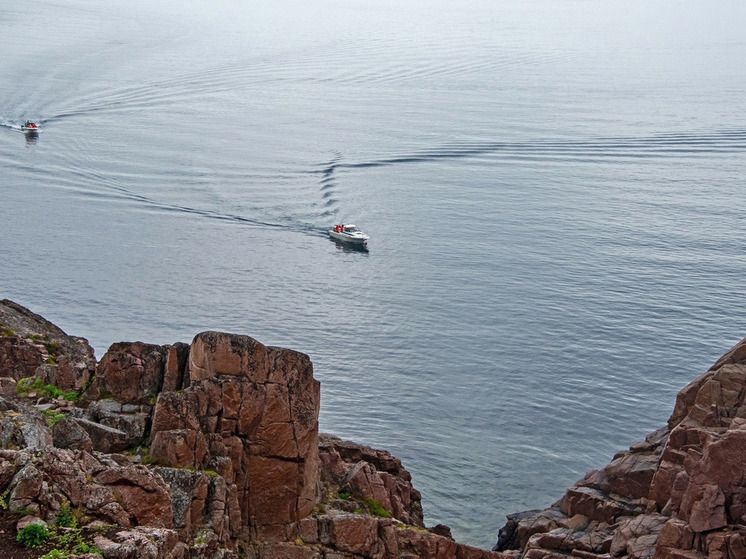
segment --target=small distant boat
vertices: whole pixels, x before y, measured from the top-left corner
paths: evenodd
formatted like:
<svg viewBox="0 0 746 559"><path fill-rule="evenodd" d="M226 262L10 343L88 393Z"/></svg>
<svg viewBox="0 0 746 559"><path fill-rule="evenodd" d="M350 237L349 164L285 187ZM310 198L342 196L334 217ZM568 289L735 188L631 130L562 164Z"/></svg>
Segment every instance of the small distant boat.
<svg viewBox="0 0 746 559"><path fill-rule="evenodd" d="M362 246L366 246L370 236L364 233L354 225L350 224L347 225L339 224L329 231L330 238L340 241Z"/></svg>
<svg viewBox="0 0 746 559"><path fill-rule="evenodd" d="M39 131L39 127L33 122L27 120L21 127L21 130L24 132L31 133L35 133Z"/></svg>

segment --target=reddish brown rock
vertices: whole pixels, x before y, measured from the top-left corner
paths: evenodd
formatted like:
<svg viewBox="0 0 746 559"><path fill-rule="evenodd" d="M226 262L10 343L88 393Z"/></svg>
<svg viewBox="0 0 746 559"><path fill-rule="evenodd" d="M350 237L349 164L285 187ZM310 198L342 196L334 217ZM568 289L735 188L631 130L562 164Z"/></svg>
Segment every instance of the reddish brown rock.
<svg viewBox="0 0 746 559"><path fill-rule="evenodd" d="M268 367L267 347L250 337L226 334L217 332L205 332L196 336L191 345L189 357L189 373L190 383L218 376L234 376L251 378L254 382L263 383L267 382Z"/></svg>
<svg viewBox="0 0 746 559"><path fill-rule="evenodd" d="M179 342L167 347L166 358L162 390L165 392L181 390L188 386L189 379L186 373L187 363L190 347L188 344Z"/></svg>
<svg viewBox="0 0 746 559"><path fill-rule="evenodd" d="M43 452L31 454L20 451L6 451L2 457L3 462L13 463L15 472L8 486L0 488L0 492L8 489L10 510L29 509L42 514L47 521L53 521L62 504L66 503L73 508L80 508L90 515L126 527L139 524L157 527L170 527L172 522L171 505L169 489L162 479L143 466L134 466L122 457L99 455L95 456L85 452L57 449L50 447Z"/></svg>
<svg viewBox="0 0 746 559"><path fill-rule="evenodd" d="M412 486L410 473L403 467L401 461L386 451L375 449L338 438L324 433L320 438L319 446L322 466L322 479L333 486L336 491L350 492L355 498L376 500L395 518L408 524L424 526L420 493Z"/></svg>
<svg viewBox="0 0 746 559"><path fill-rule="evenodd" d="M151 432L151 457L164 463L202 469L212 464L221 464L231 483L235 484L243 523L262 539L283 537L287 526L298 521L309 513L318 500L316 492L319 472L318 443L319 384L313 377L312 365L306 355L279 348L269 348L246 336L207 332L196 336L192 344L188 362L189 386L180 393L162 393L157 401ZM230 467L218 460L223 457L230 457Z"/></svg>
<svg viewBox="0 0 746 559"><path fill-rule="evenodd" d="M57 403L43 403L57 417L64 413L52 440L68 450L55 449L43 415L12 402L0 400L0 487L11 510L28 509L50 522L64 501L94 517L137 529L106 543L108 557L236 558L239 539L246 547L246 557L314 559L412 559L416 558L521 559L746 559L746 340L738 344L709 370L680 392L668 425L613 458L609 465L590 472L549 509L511 516L495 552L481 550L453 542L446 527L424 531L419 496L399 461L386 452L318 435L319 387L307 356L289 350L267 347L245 336L207 332L197 336L191 345L157 346L139 343L114 344L100 364L88 394L88 412ZM79 389L91 377L93 353L82 338L73 338L22 307L3 300L0 313L0 392L12 398L16 379L31 376L61 387ZM148 437L152 459L187 469L135 466L124 455L91 453L89 447L113 450L135 445ZM358 512L374 501L408 525ZM83 424L93 436L72 432ZM157 404L152 417L149 409L157 395ZM105 395L119 401L95 401ZM333 498L347 492L352 499Z"/></svg>
<svg viewBox="0 0 746 559"><path fill-rule="evenodd" d="M581 513L591 519L585 533L598 535L605 526L614 533L609 549L613 557L634 559L745 559L746 551L743 535L746 531L746 339L734 347L709 370L680 391L667 426L650 435L645 441L616 456L610 465L588 474L566 493L558 506L565 515ZM529 512L498 544L497 549L518 545L525 550L524 559L550 557L544 553L587 553L586 546L570 540L549 524L543 532L535 532L527 543L517 536L518 526L529 524L541 515Z"/></svg>
<svg viewBox="0 0 746 559"><path fill-rule="evenodd" d="M112 345L98 364L94 380L86 392L86 398L90 401L105 398L111 398L121 403L144 405L152 404L162 387L165 373L165 365L169 347L139 342L121 342Z"/></svg>
<svg viewBox="0 0 746 559"><path fill-rule="evenodd" d="M375 556L380 554L378 537L379 529L379 520L373 517L353 514L342 514L332 518L328 543L333 543L338 550L354 554Z"/></svg>
<svg viewBox="0 0 746 559"><path fill-rule="evenodd" d="M386 452L327 437L321 445L325 468L322 474L318 430L320 392L308 355L266 346L246 336L208 332L197 335L191 345L156 346L139 342L114 344L105 355L86 394L85 410L60 402L43 404L57 422L53 438L41 413L0 399L0 491L7 495L10 510L28 509L51 523L64 504L89 517L129 529L96 541L107 558L236 559L240 543L246 557L281 559L407 559L419 558L517 559L516 555L481 550L454 542L447 527L423 530L420 496L400 461ZM38 316L12 304L0 305L0 318L6 317L0 352L2 390L12 395L16 377L35 376L45 382L71 382L78 389L85 375L65 377L68 346L85 343L67 336L63 353L50 333L65 336ZM373 501L414 527L358 512L375 509ZM355 498L317 503L343 488ZM149 457L139 446L146 437L151 446ZM578 515L570 523L578 527L588 523ZM136 454L127 456L113 452L127 447ZM161 466L133 464L147 459Z"/></svg>
<svg viewBox="0 0 746 559"><path fill-rule="evenodd" d="M8 377L17 380L30 377L40 378L44 384L51 384L65 391L80 390L88 383L93 374L96 363L93 350L85 339L68 335L58 327L22 306L7 299L0 301L0 377Z"/></svg>
<svg viewBox="0 0 746 559"><path fill-rule="evenodd" d="M694 534L690 526L684 520L669 519L659 532L658 545L659 552L664 549L670 549L691 550L694 544Z"/></svg>
<svg viewBox="0 0 746 559"><path fill-rule="evenodd" d="M116 500L131 516L133 525L140 525L158 528L172 528L170 489L160 476L154 475L152 471L143 466L133 465L126 465L115 468L110 467L94 476L91 480L110 489Z"/></svg>
<svg viewBox="0 0 746 559"><path fill-rule="evenodd" d="M328 514L307 518L300 522L292 551L283 542L255 544L251 546L247 557L273 559L291 553L301 557L312 551L327 559L518 559L514 555L483 550L455 542L451 538L442 536L417 527L409 526L387 519L332 510Z"/></svg>
<svg viewBox="0 0 746 559"><path fill-rule="evenodd" d="M612 556L621 557L626 555L639 557L646 556L652 556L660 533L669 519L661 515L651 514L653 515L640 515L636 517L622 519L614 532L612 542L609 550Z"/></svg>

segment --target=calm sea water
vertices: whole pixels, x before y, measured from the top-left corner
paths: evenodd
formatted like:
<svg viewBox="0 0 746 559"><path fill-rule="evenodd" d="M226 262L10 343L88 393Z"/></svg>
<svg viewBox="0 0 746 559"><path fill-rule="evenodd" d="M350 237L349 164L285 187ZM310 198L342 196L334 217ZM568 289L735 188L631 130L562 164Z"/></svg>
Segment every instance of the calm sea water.
<svg viewBox="0 0 746 559"><path fill-rule="evenodd" d="M173 344L208 328L240 333L310 354L322 386L321 429L391 451L403 459L423 497L427 524L448 523L459 541L490 548L507 513L550 505L573 482L666 421L678 391L746 333L744 182L746 174L746 6L742 1L542 0L243 2L238 0L128 1L43 0L5 3L0 20L0 295L24 304L74 334L88 337L100 358L110 344L124 339ZM335 222L354 222L371 235L368 253L339 248L324 231ZM39 122L43 131L33 139L18 130L25 118Z"/></svg>

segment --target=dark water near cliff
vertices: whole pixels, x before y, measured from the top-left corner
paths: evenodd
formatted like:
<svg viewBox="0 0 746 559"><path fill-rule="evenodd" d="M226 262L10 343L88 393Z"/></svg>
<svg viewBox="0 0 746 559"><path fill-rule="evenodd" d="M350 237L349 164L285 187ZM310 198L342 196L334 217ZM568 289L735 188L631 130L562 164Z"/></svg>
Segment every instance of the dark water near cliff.
<svg viewBox="0 0 746 559"><path fill-rule="evenodd" d="M746 333L744 183L746 172L746 5L739 1L496 1L253 3L232 0L175 2L46 0L3 4L0 20L0 296L18 301L74 334L88 337L100 357L111 342L136 339L156 343L187 341L206 328L236 332L309 353L322 384L321 429L391 451L402 458L422 493L427 523L449 523L458 540L489 548L508 512L546 506L561 496L565 487L666 421L678 391ZM325 228L337 221L355 222L372 236L368 253L340 249L326 238ZM18 128L27 117L41 122L43 133L27 139Z"/></svg>

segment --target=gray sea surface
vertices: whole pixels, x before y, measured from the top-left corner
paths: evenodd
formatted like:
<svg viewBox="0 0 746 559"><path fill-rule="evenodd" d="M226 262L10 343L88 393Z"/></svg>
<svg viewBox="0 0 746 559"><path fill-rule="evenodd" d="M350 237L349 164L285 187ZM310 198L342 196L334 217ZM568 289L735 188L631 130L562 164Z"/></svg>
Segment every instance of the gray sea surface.
<svg viewBox="0 0 746 559"><path fill-rule="evenodd" d="M491 548L508 513L550 505L575 481L666 422L678 392L746 334L746 32L746 4L740 0L585 0L341 1L141 0L5 2L0 10L0 295L25 305L74 335L88 337L99 359L112 342L140 340L160 344L187 341L204 329L235 332L309 354L322 385L321 430L390 451L402 459L422 495L427 524L448 523L458 541ZM355 223L372 237L365 253L329 241L327 229L337 222ZM19 130L26 118L38 122L42 131L32 138Z"/></svg>

